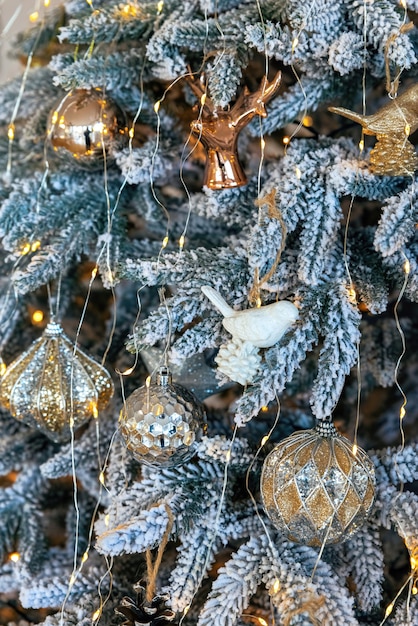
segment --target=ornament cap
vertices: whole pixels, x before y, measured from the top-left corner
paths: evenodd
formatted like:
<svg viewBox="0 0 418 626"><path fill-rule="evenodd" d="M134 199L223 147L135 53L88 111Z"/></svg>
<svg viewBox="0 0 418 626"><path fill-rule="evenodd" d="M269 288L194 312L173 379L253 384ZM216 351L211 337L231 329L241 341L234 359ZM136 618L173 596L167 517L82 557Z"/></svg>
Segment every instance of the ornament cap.
<svg viewBox="0 0 418 626"><path fill-rule="evenodd" d="M164 387L171 384L172 382L172 376L168 366L161 366L157 374L156 378L156 382L158 386Z"/></svg>
<svg viewBox="0 0 418 626"><path fill-rule="evenodd" d="M60 324L56 322L54 318L51 318L50 322L47 325L44 331L44 336L47 337L55 337L59 336L63 334L63 330Z"/></svg>
<svg viewBox="0 0 418 626"><path fill-rule="evenodd" d="M332 438L340 436L338 432L330 418L323 419L318 419L315 426L315 430L321 437L326 438Z"/></svg>

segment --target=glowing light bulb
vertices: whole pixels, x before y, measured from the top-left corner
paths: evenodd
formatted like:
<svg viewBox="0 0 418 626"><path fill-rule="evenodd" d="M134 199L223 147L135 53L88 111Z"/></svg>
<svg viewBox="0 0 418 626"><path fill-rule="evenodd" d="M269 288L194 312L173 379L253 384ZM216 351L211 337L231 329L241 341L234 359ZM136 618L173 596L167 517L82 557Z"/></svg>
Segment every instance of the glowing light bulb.
<svg viewBox="0 0 418 626"><path fill-rule="evenodd" d="M358 449L358 447L356 443L354 443L352 447L352 452L354 456L356 456Z"/></svg>
<svg viewBox="0 0 418 626"><path fill-rule="evenodd" d="M400 419L404 419L405 415L406 415L406 411L404 406L403 405L400 409L399 415Z"/></svg>
<svg viewBox="0 0 418 626"><path fill-rule="evenodd" d="M10 124L8 127L8 139L11 141L13 141L15 136L15 128L14 124Z"/></svg>
<svg viewBox="0 0 418 626"><path fill-rule="evenodd" d="M21 556L19 552L14 552L9 555L9 560L13 562L13 563L17 563L20 560Z"/></svg>
<svg viewBox="0 0 418 626"><path fill-rule="evenodd" d="M92 618L92 620L93 622L98 620L99 619L101 614L101 610L99 609L98 609L93 613Z"/></svg>
<svg viewBox="0 0 418 626"><path fill-rule="evenodd" d="M267 621L263 618L258 618L258 622L260 626L268 626L268 625Z"/></svg>
<svg viewBox="0 0 418 626"><path fill-rule="evenodd" d="M207 97L206 93L203 93L201 96L200 100L201 106L204 106L206 101Z"/></svg>
<svg viewBox="0 0 418 626"><path fill-rule="evenodd" d="M91 278L94 279L95 279L97 275L98 269L97 267L94 267L91 273Z"/></svg>
<svg viewBox="0 0 418 626"><path fill-rule="evenodd" d="M302 122L303 126L308 127L312 126L313 122L313 118L311 116L307 115L303 117Z"/></svg>
<svg viewBox="0 0 418 626"><path fill-rule="evenodd" d="M290 142L290 137L288 136L284 136L282 140L283 142L283 144L288 145Z"/></svg>
<svg viewBox="0 0 418 626"><path fill-rule="evenodd" d="M179 245L180 249L183 249L184 247L185 242L185 238L184 234L182 234L179 240Z"/></svg>
<svg viewBox="0 0 418 626"><path fill-rule="evenodd" d="M128 134L131 139L134 137L135 131L133 127L132 126L129 130Z"/></svg>
<svg viewBox="0 0 418 626"><path fill-rule="evenodd" d="M407 138L408 136L409 138L409 136L411 132L411 128L409 124L406 124L404 128L404 132Z"/></svg>
<svg viewBox="0 0 418 626"><path fill-rule="evenodd" d="M47 8L50 6L50 0L44 0L44 7Z"/></svg>
<svg viewBox="0 0 418 626"><path fill-rule="evenodd" d="M105 478L103 470L102 472L100 472L99 477L99 481L104 487L105 483Z"/></svg>
<svg viewBox="0 0 418 626"><path fill-rule="evenodd" d="M21 251L21 255L23 256L28 254L31 250L31 244L27 243L28 244L25 244Z"/></svg>
<svg viewBox="0 0 418 626"><path fill-rule="evenodd" d="M88 560L89 554L88 556L88 551L85 551L83 555L81 560L83 564L84 563Z"/></svg>
<svg viewBox="0 0 418 626"><path fill-rule="evenodd" d="M362 138L359 143L359 149L361 153L364 149L364 141Z"/></svg>
<svg viewBox="0 0 418 626"><path fill-rule="evenodd" d="M392 613L394 606L394 604L392 603L388 605L385 612L385 617L387 617Z"/></svg>
<svg viewBox="0 0 418 626"><path fill-rule="evenodd" d="M2 377L5 373L7 369L7 367L5 363L1 358L0 360L0 377Z"/></svg>
<svg viewBox="0 0 418 626"><path fill-rule="evenodd" d="M92 402L92 412L93 418L97 419L99 415L98 407L97 402Z"/></svg>
<svg viewBox="0 0 418 626"><path fill-rule="evenodd" d="M108 514L106 514L104 518L104 522L106 527L109 527L110 521L110 515Z"/></svg>
<svg viewBox="0 0 418 626"><path fill-rule="evenodd" d="M41 246L41 242L38 240L34 242L33 242L31 246L31 251L33 252L37 251L40 247Z"/></svg>
<svg viewBox="0 0 418 626"><path fill-rule="evenodd" d="M273 594L277 594L280 589L281 585L280 584L280 580L278 579L277 578L271 588L271 590Z"/></svg>
<svg viewBox="0 0 418 626"><path fill-rule="evenodd" d="M38 20L39 16L39 12L37 11L33 11L29 16L29 18L30 22L34 23Z"/></svg>
<svg viewBox="0 0 418 626"><path fill-rule="evenodd" d="M145 384L147 388L149 388L151 384L151 376L148 376L146 379Z"/></svg>
<svg viewBox="0 0 418 626"><path fill-rule="evenodd" d="M159 101L156 101L153 108L154 108L154 111L157 115L158 113L160 108L161 102L161 101L157 100Z"/></svg>
<svg viewBox="0 0 418 626"><path fill-rule="evenodd" d="M293 54L299 42L298 36L297 38L296 36L292 42L292 52Z"/></svg>
<svg viewBox="0 0 418 626"><path fill-rule="evenodd" d="M159 14L161 13L164 6L164 0L160 0L157 5L157 14Z"/></svg>
<svg viewBox="0 0 418 626"><path fill-rule="evenodd" d="M261 411L264 412L268 412L268 406L265 405L261 407Z"/></svg>
<svg viewBox="0 0 418 626"><path fill-rule="evenodd" d="M42 310L35 310L32 314L32 323L36 324L42 322L44 318L44 314Z"/></svg>
<svg viewBox="0 0 418 626"><path fill-rule="evenodd" d="M164 248L168 245L169 239L169 237L167 236L165 236L162 242L162 248Z"/></svg>
<svg viewBox="0 0 418 626"><path fill-rule="evenodd" d="M261 441L261 446L264 446L267 442L269 439L269 438L267 435L263 437Z"/></svg>
<svg viewBox="0 0 418 626"><path fill-rule="evenodd" d="M408 259L404 262L403 270L405 274L409 274L410 272L410 263Z"/></svg>

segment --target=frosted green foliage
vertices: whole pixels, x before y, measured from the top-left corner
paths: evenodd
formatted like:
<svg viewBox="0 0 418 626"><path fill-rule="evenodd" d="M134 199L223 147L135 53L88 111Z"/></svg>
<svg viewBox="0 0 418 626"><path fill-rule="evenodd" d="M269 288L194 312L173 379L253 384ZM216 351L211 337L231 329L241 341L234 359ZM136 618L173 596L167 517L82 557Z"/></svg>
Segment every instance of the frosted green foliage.
<svg viewBox="0 0 418 626"><path fill-rule="evenodd" d="M267 106L268 117L263 120L262 126L264 134L269 134L302 117L309 111L315 111L322 101L330 101L339 97L339 93L337 85L330 77L324 75L319 82L317 77L313 78L307 77L303 78L302 87L299 82L294 84L285 91L270 102ZM260 132L260 124L253 121L249 126L249 130L253 136L258 136Z"/></svg>
<svg viewBox="0 0 418 626"><path fill-rule="evenodd" d="M346 376L357 359L357 346L360 339L359 326L361 316L357 308L349 301L348 292L343 286L339 285L329 289L327 300L323 304L323 308L321 324L319 329L324 338L318 361L318 374L312 389L311 405L314 415L320 419L331 415L332 410L337 403L342 391Z"/></svg>
<svg viewBox="0 0 418 626"><path fill-rule="evenodd" d="M375 247L384 257L392 255L402 249L410 240L415 234L418 217L418 192L414 182L399 194L388 199L383 205L382 210L382 215L375 236Z"/></svg>
<svg viewBox="0 0 418 626"><path fill-rule="evenodd" d="M97 589L93 589L83 595L82 602L74 606L67 605L63 613L62 620L60 612L48 617L42 622L43 626L61 626L65 623L65 626L92 626L92 617L100 606L100 601ZM119 593L112 593L103 606L100 617L100 621L113 626L116 624L115 619L115 609L121 599ZM101 589L107 591L108 589Z"/></svg>
<svg viewBox="0 0 418 626"><path fill-rule="evenodd" d="M63 189L63 174L50 176L47 187L41 191L41 179L36 177L14 185L14 190L3 204L0 211L0 234L3 238L3 245L8 251L18 252L26 242L33 241L36 236L42 243L41 247L34 253L24 258L24 269L19 262L13 274L14 289L22 294L31 291L52 279L73 260L79 259L81 254L90 252L92 244L107 228L107 198L101 181L80 172L67 177ZM110 206L114 205L119 181L108 186ZM56 214L56 221L51 231L50 214Z"/></svg>
<svg viewBox="0 0 418 626"><path fill-rule="evenodd" d="M360 34L352 31L346 31L341 34L331 45L329 49L329 63L333 69L343 76L362 67L365 59L365 52L363 39Z"/></svg>
<svg viewBox="0 0 418 626"><path fill-rule="evenodd" d="M77 44L91 44L93 39L95 43L108 42L115 42L130 40L142 40L147 38L152 30L154 23L157 18L156 3L150 2L141 2L136 16L132 10L132 14L124 14L123 5L119 2L110 2L99 11L90 12L90 15L77 19L71 19L68 24L60 29L59 41Z"/></svg>
<svg viewBox="0 0 418 626"><path fill-rule="evenodd" d="M367 43L371 45L382 54L383 54L389 38L393 35L398 32L404 21L404 12L400 6L395 4L389 0L378 0L374 3L371 11L359 0L352 0L346 4L351 11L352 19L360 31L364 28ZM416 56L409 37L401 34L396 40L394 44L390 45L388 53L389 58L394 64L407 69L417 61Z"/></svg>
<svg viewBox="0 0 418 626"><path fill-rule="evenodd" d="M152 180L164 183L164 181L171 172L173 168L173 161L177 154L177 147L169 140L159 141L158 150L156 140L148 140L142 147L131 150L127 149L116 154L116 162L128 184L133 184L148 183Z"/></svg>
<svg viewBox="0 0 418 626"><path fill-rule="evenodd" d="M203 352L205 349L213 346L213 333L217 334L221 332L220 318L216 315L212 315L188 329L174 342L170 350L170 362L177 363L181 363L187 358L197 353Z"/></svg>
<svg viewBox="0 0 418 626"><path fill-rule="evenodd" d="M381 257L377 254L373 247L373 242L374 230L370 228L354 234L350 238L349 251L352 281L355 285L357 300L364 303L371 314L379 314L386 310L388 303L389 291L388 282L381 261Z"/></svg>
<svg viewBox="0 0 418 626"><path fill-rule="evenodd" d="M398 177L382 176L378 176L370 172L366 161L358 161L358 148L352 143L349 157L335 164L329 175L333 187L340 196L354 196L371 200L384 200L402 190L404 186L404 179Z"/></svg>
<svg viewBox="0 0 418 626"><path fill-rule="evenodd" d="M219 571L211 591L199 617L198 626L234 626L243 610L247 608L251 597L256 591L258 586L261 582L260 561L261 543L259 539L251 538L248 542L243 544L226 564Z"/></svg>
<svg viewBox="0 0 418 626"><path fill-rule="evenodd" d="M257 197L257 183L256 179L251 179L247 186L224 190L214 191L208 189L204 189L204 194L197 194L191 198L191 208L193 212L200 216L215 219L228 226L240 225L248 223L248 219L252 221L257 211L254 202Z"/></svg>
<svg viewBox="0 0 418 626"><path fill-rule="evenodd" d="M346 558L347 562L350 566L350 575L356 587L356 597L361 609L366 612L370 611L376 606L380 605L382 598L382 586L384 578L384 558L379 529L372 523L370 522L361 528L346 542L342 545Z"/></svg>
<svg viewBox="0 0 418 626"><path fill-rule="evenodd" d="M406 445L404 449L400 448L386 448L373 453L373 461L376 467L376 477L383 490L387 484L398 485L405 483L410 483L418 480L418 460L417 456L418 448L418 444L415 443Z"/></svg>
<svg viewBox="0 0 418 626"><path fill-rule="evenodd" d="M214 540L213 535L213 530L205 524L203 527L198 526L192 530L182 542L177 561L176 566L173 570L170 582L171 606L176 611L183 611L192 601L195 594L198 590L202 579L207 573L214 561L216 552L218 552L221 546L219 539ZM216 520L213 514L207 520L213 523Z"/></svg>
<svg viewBox="0 0 418 626"><path fill-rule="evenodd" d="M223 51L215 57L213 62L208 69L208 86L210 97L218 107L225 107L236 98L237 89L240 83L242 76L242 67L248 60L247 58L241 59L236 55Z"/></svg>
<svg viewBox="0 0 418 626"><path fill-rule="evenodd" d="M96 441L96 420L91 420L87 428L77 440L77 444L72 452L70 443L62 446L55 454L51 454L47 461L41 465L41 470L42 474L45 478L54 479L71 475L73 462L77 472L80 470L86 472L90 471L95 473L96 483L97 479L98 449L103 458L107 451L108 445L108 440L110 440L115 429L114 421L109 419L110 414L110 410L107 408L105 412L101 412L99 416L100 424L100 435L99 448L92 446L92 441ZM112 412L114 414L114 408L111 404Z"/></svg>
<svg viewBox="0 0 418 626"><path fill-rule="evenodd" d="M26 580L37 573L46 555L45 546L41 524L41 514L39 502L45 491L45 487L38 470L34 469L27 469L19 475L15 483L11 486L2 490L2 497L0 503L0 514L2 521L0 536L0 559L3 563L10 553L17 551L22 555L14 570L16 577Z"/></svg>
<svg viewBox="0 0 418 626"><path fill-rule="evenodd" d="M364 322L361 327L362 340L360 346L360 357L362 377L366 386L373 387L377 385L384 387L390 386L394 384L396 362L402 350L400 336L394 319L384 319L378 320L377 324L371 324Z"/></svg>
<svg viewBox="0 0 418 626"><path fill-rule="evenodd" d="M26 81L24 94L18 111L20 120L29 118L37 112L40 107L49 110L53 102L58 98L58 92L52 83L52 72L47 68L41 68L29 73ZM16 103L17 98L23 78L19 77L11 81L2 87L0 91L0 123L7 124L10 122Z"/></svg>
<svg viewBox="0 0 418 626"><path fill-rule="evenodd" d="M59 74L54 78L54 84L61 87L66 90L77 88L90 88L99 87L110 93L117 85L124 84L127 89L136 85L139 81L138 64L142 54L140 50L131 49L129 52L117 52L108 54L104 57L100 56L95 56L90 59L76 61L63 67L63 59L56 59L60 62L58 66L52 63L52 69L59 70Z"/></svg>
<svg viewBox="0 0 418 626"><path fill-rule="evenodd" d="M407 601L403 601L396 609L393 622L394 626L418 626L418 603L415 595L409 595Z"/></svg>
<svg viewBox="0 0 418 626"><path fill-rule="evenodd" d="M119 527L113 528L106 531L97 538L96 548L100 552L113 556L124 554L140 553L161 543L163 536L168 524L168 518L166 510L163 504L153 507L150 511L144 511L138 516L133 518L128 522Z"/></svg>
<svg viewBox="0 0 418 626"><path fill-rule="evenodd" d="M266 549L263 557L260 562L260 567L263 574L263 581L272 594L272 603L278 610L279 614L285 616L295 610L300 611L300 623L307 626L312 623L307 614L303 609L304 603L310 600L315 602L325 598L325 604L319 604L315 612L321 624L328 626L343 623L353 626L359 626L354 617L352 607L353 602L345 589L341 587L336 580L335 574L327 564L322 561L317 562L317 552L311 548L294 545L286 542L276 545L274 549ZM313 567L317 564L314 581L310 580ZM273 587L278 579L281 583L278 591ZM262 541L266 546L266 539Z"/></svg>

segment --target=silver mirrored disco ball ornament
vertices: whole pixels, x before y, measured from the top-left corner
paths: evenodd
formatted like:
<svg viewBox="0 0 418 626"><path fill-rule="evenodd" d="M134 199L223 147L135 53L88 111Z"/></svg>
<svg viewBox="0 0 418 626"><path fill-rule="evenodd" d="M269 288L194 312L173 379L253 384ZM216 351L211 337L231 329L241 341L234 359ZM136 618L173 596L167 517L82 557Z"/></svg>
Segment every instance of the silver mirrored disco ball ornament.
<svg viewBox="0 0 418 626"><path fill-rule="evenodd" d="M173 383L170 371L167 367L161 367L156 377L156 381L145 385L134 391L128 398L120 413L119 423L122 436L128 449L137 461L156 467L172 467L190 460L196 452L197 443L206 429L204 408L197 398L189 391L179 384Z"/></svg>
<svg viewBox="0 0 418 626"><path fill-rule="evenodd" d="M129 142L129 133L125 116L121 109L106 95L100 89L76 89L71 91L60 100L53 109L49 117L47 128L47 138L55 156L61 160L87 167L96 166L102 167L104 157L109 155L109 151L123 148Z"/></svg>
<svg viewBox="0 0 418 626"><path fill-rule="evenodd" d="M362 448L353 448L353 444L347 439L339 434L332 423L327 420L318 420L315 428L303 431L297 431L279 443L266 458L263 467L260 487L265 510L273 523L289 540L311 546L320 546L324 544L333 544L344 541L354 534L367 519L374 503L375 483L374 464Z"/></svg>

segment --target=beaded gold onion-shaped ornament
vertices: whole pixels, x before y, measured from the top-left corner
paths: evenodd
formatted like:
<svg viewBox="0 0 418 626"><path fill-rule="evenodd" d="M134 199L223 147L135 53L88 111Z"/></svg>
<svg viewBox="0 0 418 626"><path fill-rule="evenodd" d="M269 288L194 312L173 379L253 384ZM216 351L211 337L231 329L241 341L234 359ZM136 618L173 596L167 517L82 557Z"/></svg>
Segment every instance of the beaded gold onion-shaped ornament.
<svg viewBox="0 0 418 626"><path fill-rule="evenodd" d="M358 448L354 454L352 442L339 434L331 421L319 419L315 428L296 432L279 443L267 457L264 463L261 479L261 495L266 512L276 527L291 541L312 546L317 546L341 542L350 537L366 520L373 506L375 486L375 476L373 462L362 449Z"/></svg>
<svg viewBox="0 0 418 626"><path fill-rule="evenodd" d="M97 417L98 411L107 405L113 394L113 383L107 370L73 345L58 323L51 321L47 326L41 337L32 344L29 349L8 366L0 384L0 402L18 420L28 425L37 427L53 441L62 442L69 440L71 436L71 428L75 430L93 416Z"/></svg>

